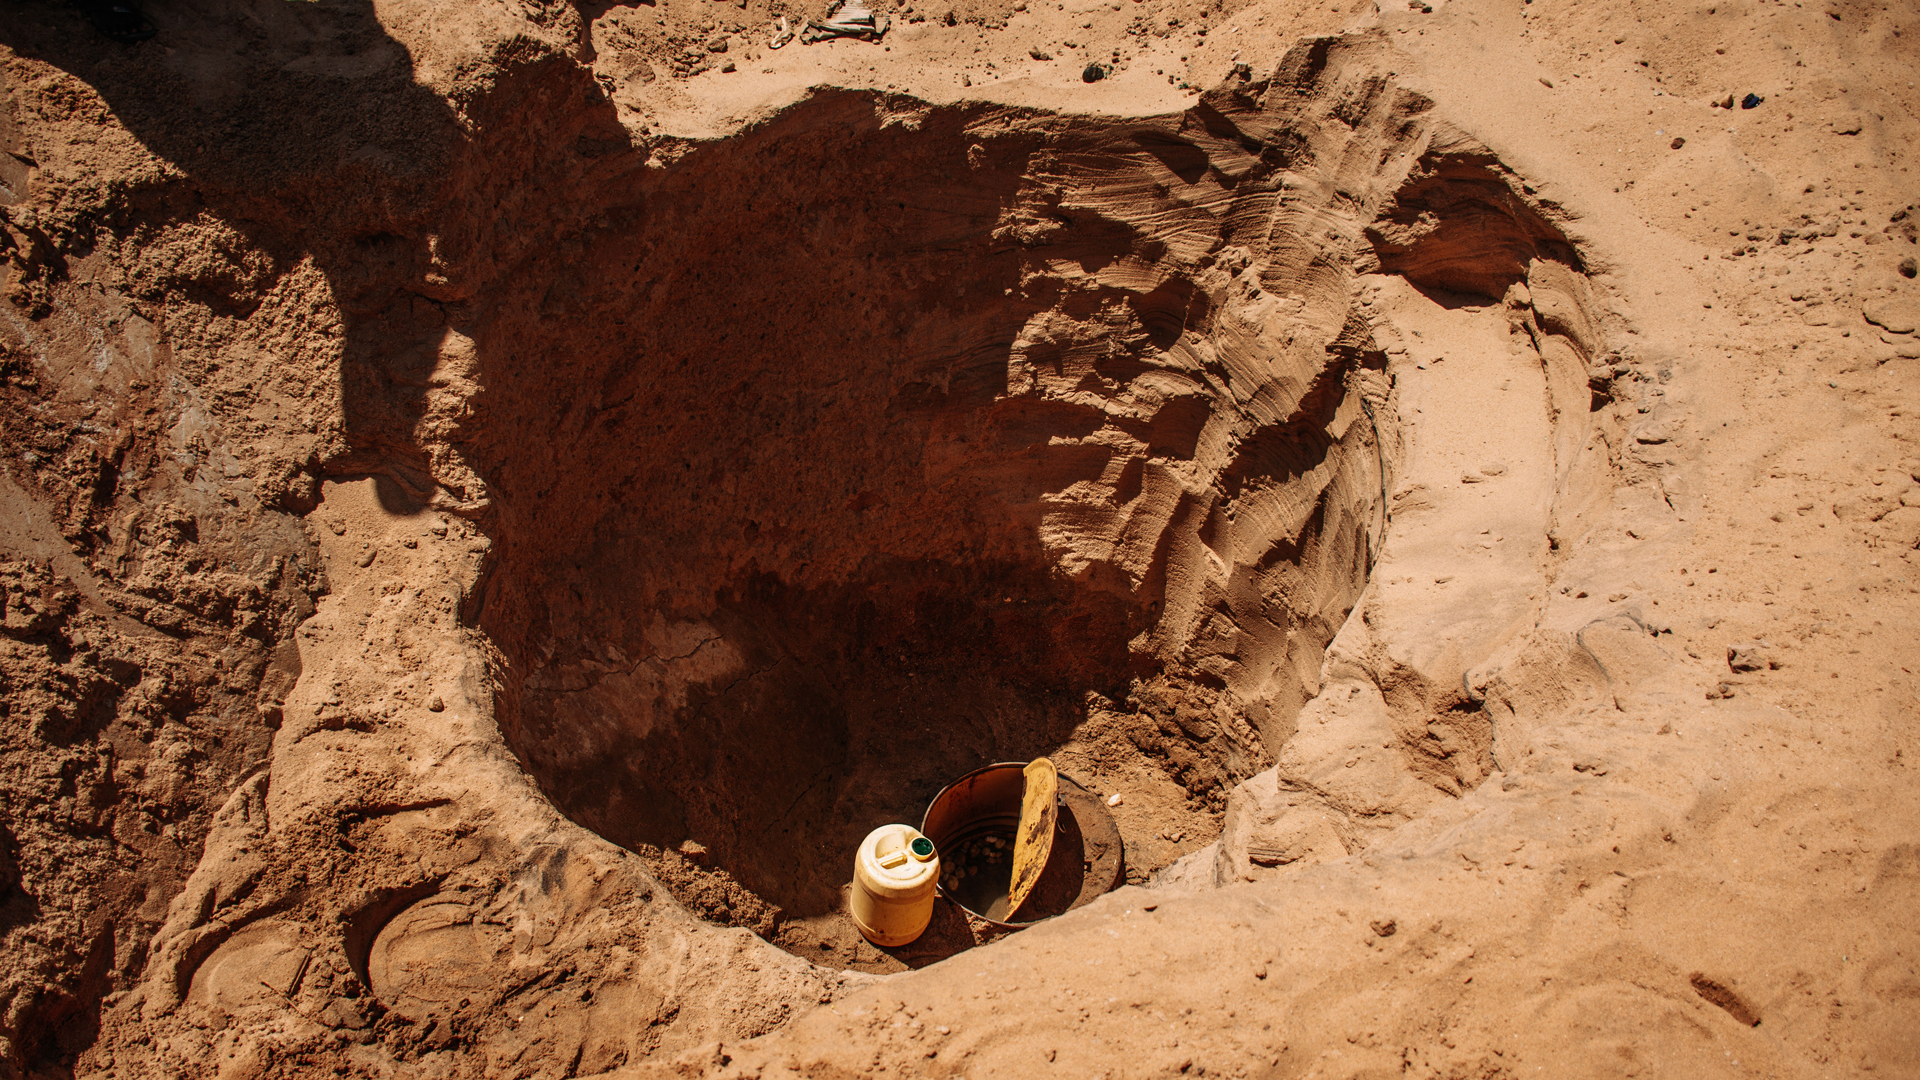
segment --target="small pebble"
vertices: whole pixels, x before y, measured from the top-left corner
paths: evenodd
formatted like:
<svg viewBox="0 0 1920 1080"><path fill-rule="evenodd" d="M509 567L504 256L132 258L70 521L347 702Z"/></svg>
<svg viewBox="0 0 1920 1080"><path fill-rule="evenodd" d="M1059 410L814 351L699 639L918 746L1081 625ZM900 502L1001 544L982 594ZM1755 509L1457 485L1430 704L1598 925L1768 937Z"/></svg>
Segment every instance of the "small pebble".
<svg viewBox="0 0 1920 1080"><path fill-rule="evenodd" d="M1116 807L1121 805L1123 801L1122 793L1116 792L1108 796L1106 802L1109 807Z"/></svg>
<svg viewBox="0 0 1920 1080"><path fill-rule="evenodd" d="M432 712L440 712L444 710L445 706L443 700L440 696L436 695L430 698L427 703L428 710Z"/></svg>

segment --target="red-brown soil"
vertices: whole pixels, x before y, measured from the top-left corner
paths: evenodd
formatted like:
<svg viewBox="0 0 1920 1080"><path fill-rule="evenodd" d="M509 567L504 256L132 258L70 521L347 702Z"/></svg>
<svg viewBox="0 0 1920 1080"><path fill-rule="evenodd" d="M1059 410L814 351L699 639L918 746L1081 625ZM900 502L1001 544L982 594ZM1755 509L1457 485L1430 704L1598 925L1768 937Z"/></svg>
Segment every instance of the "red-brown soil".
<svg viewBox="0 0 1920 1080"><path fill-rule="evenodd" d="M909 1076L1905 1076L1920 1062L1920 805L1912 778L1920 470L1911 403L1920 350L1913 146L1920 21L1898 6L1462 0L1344 6L1163 0L902 4L882 40L772 45L776 26L827 13L774 0L473 4L155 0L152 41L108 43L70 6L27 0L0 12L0 1032L0 1077ZM1124 886L1073 913L1009 935L942 905L922 944L881 951L857 936L840 907L854 843L978 764L1044 755L1105 797L1127 847Z"/></svg>

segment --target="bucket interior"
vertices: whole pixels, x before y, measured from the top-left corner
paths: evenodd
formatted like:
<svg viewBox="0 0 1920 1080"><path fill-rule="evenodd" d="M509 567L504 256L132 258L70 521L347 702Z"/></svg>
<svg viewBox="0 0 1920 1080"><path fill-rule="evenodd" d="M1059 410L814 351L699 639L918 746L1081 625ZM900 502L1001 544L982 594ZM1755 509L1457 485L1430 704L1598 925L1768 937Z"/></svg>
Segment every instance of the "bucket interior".
<svg viewBox="0 0 1920 1080"><path fill-rule="evenodd" d="M1027 926L1078 907L1115 888L1124 869L1124 852L1116 825L1102 800L1066 774L1059 774L1059 815L1048 860L1032 892L1013 919L1008 918L1014 842L1024 793L1023 763L997 763L967 774L939 793L927 809L921 831L934 841L941 854L940 893L968 912L1001 927Z"/></svg>

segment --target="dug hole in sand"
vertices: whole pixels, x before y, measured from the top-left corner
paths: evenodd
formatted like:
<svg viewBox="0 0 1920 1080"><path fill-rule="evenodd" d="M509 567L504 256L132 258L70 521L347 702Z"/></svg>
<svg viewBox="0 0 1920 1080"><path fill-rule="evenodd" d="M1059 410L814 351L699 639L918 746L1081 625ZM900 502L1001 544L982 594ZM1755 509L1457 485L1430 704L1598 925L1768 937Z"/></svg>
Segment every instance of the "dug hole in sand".
<svg viewBox="0 0 1920 1080"><path fill-rule="evenodd" d="M1764 85L1779 126L1738 142L1717 88L1773 70L1738 42L1801 19L1800 38L1869 74L1909 46L1897 16L1765 6L1615 25L1568 4L1432 3L1402 10L1099 4L897 12L883 39L765 48L752 4L652 7L245 6L149 11L162 34L131 51L94 39L64 7L7 11L5 477L0 489L9 818L0 848L4 1069L36 1076L1104 1075L1816 1075L1912 1061L1916 942L1896 916L1920 880L1907 761L1915 458L1906 437L1913 216L1864 186L1905 159L1876 148L1849 189L1804 148L1808 110L1856 94L1817 137L1905 145L1910 99ZM948 910L921 944L875 949L842 908L854 845L979 764L1047 757L1111 806L1126 853L1122 888L1012 936ZM1732 52L1727 71L1667 59L1675 36ZM1754 225L1804 185L1798 226Z"/></svg>

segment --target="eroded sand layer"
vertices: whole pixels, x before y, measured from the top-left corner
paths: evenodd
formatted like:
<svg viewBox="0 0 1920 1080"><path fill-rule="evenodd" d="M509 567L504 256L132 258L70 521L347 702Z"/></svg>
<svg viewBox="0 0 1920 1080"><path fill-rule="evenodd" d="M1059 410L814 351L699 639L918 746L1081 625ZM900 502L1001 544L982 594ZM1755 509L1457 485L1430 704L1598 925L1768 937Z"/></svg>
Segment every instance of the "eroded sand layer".
<svg viewBox="0 0 1920 1080"><path fill-rule="evenodd" d="M155 5L153 42L110 45L68 8L23 3L1 13L0 199L10 256L0 314L0 693L0 1072L36 1076L1031 1075L1897 1075L1919 1056L1910 761L1920 466L1907 399L1916 369L1913 19L1889 8L1736 3L1697 11L1437 0L1400 8L1073 2L900 7L883 41L769 46L778 6L667 1L655 6ZM875 950L839 911L852 844L977 764L1047 754L1114 804L1129 858L1120 891L1012 937L948 912L921 946Z"/></svg>

